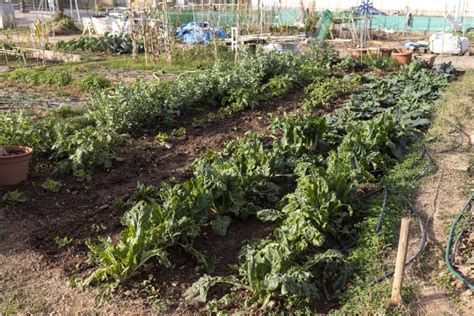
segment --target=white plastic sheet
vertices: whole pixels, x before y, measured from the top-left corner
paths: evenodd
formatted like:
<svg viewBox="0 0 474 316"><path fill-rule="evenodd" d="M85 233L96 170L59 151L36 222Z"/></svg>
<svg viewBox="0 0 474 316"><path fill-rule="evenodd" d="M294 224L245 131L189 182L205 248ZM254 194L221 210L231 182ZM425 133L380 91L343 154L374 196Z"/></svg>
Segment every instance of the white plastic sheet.
<svg viewBox="0 0 474 316"><path fill-rule="evenodd" d="M438 54L452 54L459 55L463 54L469 50L469 43L467 38L453 35L454 34L448 33L439 32L430 36L429 43L429 47L431 52Z"/></svg>
<svg viewBox="0 0 474 316"><path fill-rule="evenodd" d="M106 33L111 33L112 31L112 18L110 17L96 18L98 17L92 17L91 19L93 27L98 35L103 35Z"/></svg>

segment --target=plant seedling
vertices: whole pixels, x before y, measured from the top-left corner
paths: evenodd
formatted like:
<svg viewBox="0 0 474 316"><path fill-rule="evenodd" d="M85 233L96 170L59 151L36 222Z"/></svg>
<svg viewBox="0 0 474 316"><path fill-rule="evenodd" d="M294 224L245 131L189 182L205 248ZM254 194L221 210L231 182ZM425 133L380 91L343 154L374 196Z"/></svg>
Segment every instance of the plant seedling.
<svg viewBox="0 0 474 316"><path fill-rule="evenodd" d="M61 183L48 178L44 183L43 181L42 188L50 192L58 192L60 189L62 185Z"/></svg>
<svg viewBox="0 0 474 316"><path fill-rule="evenodd" d="M171 146L168 142L170 139L170 137L167 133L163 132L159 132L155 137L155 141L161 145L168 149L172 147Z"/></svg>
<svg viewBox="0 0 474 316"><path fill-rule="evenodd" d="M62 238L59 237L59 236L55 236L57 237L54 237L54 241L58 246L60 248L64 247L68 245L72 242L72 237L71 239L66 236Z"/></svg>
<svg viewBox="0 0 474 316"><path fill-rule="evenodd" d="M24 193L17 190L9 192L3 195L3 201L11 205L15 205L19 203L23 203L26 202L27 198L25 194Z"/></svg>
<svg viewBox="0 0 474 316"><path fill-rule="evenodd" d="M186 129L183 127L182 127L178 129L173 129L172 134L175 137L181 137L185 136L186 132Z"/></svg>

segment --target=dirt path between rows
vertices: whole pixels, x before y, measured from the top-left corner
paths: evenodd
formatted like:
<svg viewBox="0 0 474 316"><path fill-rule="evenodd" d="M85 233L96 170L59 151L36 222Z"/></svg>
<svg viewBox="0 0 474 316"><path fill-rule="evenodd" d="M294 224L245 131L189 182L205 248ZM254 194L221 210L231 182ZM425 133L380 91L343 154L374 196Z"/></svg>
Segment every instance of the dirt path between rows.
<svg viewBox="0 0 474 316"><path fill-rule="evenodd" d="M153 142L153 136L131 141L120 148L119 155L126 159L109 170L96 172L91 181L79 182L69 176L60 180L64 186L59 193L50 193L41 188L41 183L50 176L51 169L45 159L32 160L28 182L7 189L19 190L27 194L28 202L14 206L0 204L0 311L7 313L53 313L66 314L89 313L140 313L160 311L161 297L168 297L171 291L178 299L184 288L193 281L189 278L191 274L196 278L200 275L199 271L190 271L190 267L195 268L195 263L187 264L190 256L177 258L175 274L182 270L183 277L176 280L168 276L149 285L166 292L146 300L132 290L124 291L123 295L98 305L98 289L82 292L69 286L69 278L79 271L83 271L89 266L85 264L87 251L83 241L88 238L95 238L99 235L117 235L121 228L120 220L122 213L113 206L116 199L130 194L136 187L138 182L156 185L171 178L181 181L192 176L185 168L208 148L219 150L223 148L224 142L242 136L246 131L265 132L269 123L268 113L279 116L287 112L298 111L303 93L294 93L278 100L264 102L256 109L237 114L220 121L212 122L200 128L193 128L190 124L186 125L186 136L171 141L172 149L166 149ZM203 247L211 249L209 255L223 261L224 266L235 262L243 241L253 237L261 237L269 232L258 221L233 224L229 232L233 245L223 242L200 241ZM66 236L73 240L67 247L59 248L53 238ZM0 188L0 196L7 192L6 188ZM171 306L177 302L164 302Z"/></svg>
<svg viewBox="0 0 474 316"><path fill-rule="evenodd" d="M428 221L428 246L418 267L416 274L412 280L419 285L420 291L417 297L416 308L413 314L432 315L471 315L474 308L474 300L472 294L463 283L451 277L444 260L444 252L447 241L448 230L457 214L466 202L474 188L474 179L469 167L474 158L474 148L472 143L474 132L474 73L466 73L460 80L452 84L444 96L437 104L437 110L435 122L429 133L437 139L428 149L436 164L436 170L421 182L417 194L415 205L423 214ZM474 265L470 264L463 268L468 277L472 278L474 274ZM456 126L462 130L462 135L452 126ZM458 148L462 137L463 143Z"/></svg>

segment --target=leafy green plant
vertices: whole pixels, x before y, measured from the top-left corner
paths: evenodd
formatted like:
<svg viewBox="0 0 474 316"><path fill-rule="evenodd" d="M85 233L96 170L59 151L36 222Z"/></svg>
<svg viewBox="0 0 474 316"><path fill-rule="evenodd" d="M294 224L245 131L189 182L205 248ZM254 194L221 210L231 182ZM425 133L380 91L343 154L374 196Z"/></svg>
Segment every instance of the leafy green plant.
<svg viewBox="0 0 474 316"><path fill-rule="evenodd" d="M357 59L350 57L352 56L346 56L339 62L335 65L335 68L339 69L346 70L356 69L364 65Z"/></svg>
<svg viewBox="0 0 474 316"><path fill-rule="evenodd" d="M52 147L55 152L55 156L59 158L66 158L58 168L59 172L71 171L77 176L81 177L81 175L90 171L99 166L110 168L114 160L120 160L114 153L111 147L113 143L118 141L119 135L114 135L114 133L101 129L96 129L92 127L88 127L72 132L66 131L72 126L64 126L63 132L58 132L56 140Z"/></svg>
<svg viewBox="0 0 474 316"><path fill-rule="evenodd" d="M271 129L275 132L281 133L280 139L273 143L273 153L275 169L284 172L291 170L295 167L296 161L304 155L313 156L317 149L325 145L322 139L327 130L326 118L318 117L314 115L308 115L304 114L302 115L289 116L279 119L272 120Z"/></svg>
<svg viewBox="0 0 474 316"><path fill-rule="evenodd" d="M79 51L84 51L101 52L113 54L130 54L132 51L132 41L130 35L113 35L107 33L98 37L82 36L80 38L67 41L58 41L55 46L58 50L70 52ZM138 52L144 52L144 47L143 42L139 40L138 47Z"/></svg>
<svg viewBox="0 0 474 316"><path fill-rule="evenodd" d="M79 87L84 91L90 91L104 89L110 87L111 83L108 79L101 75L97 74L87 74L85 77L78 82Z"/></svg>
<svg viewBox="0 0 474 316"><path fill-rule="evenodd" d="M19 203L23 203L27 201L27 197L26 197L25 193L21 192L22 191L14 190L16 191L11 191L4 194L3 197L3 201L7 203L8 204L15 205Z"/></svg>
<svg viewBox="0 0 474 316"><path fill-rule="evenodd" d="M295 78L286 74L274 77L269 80L269 82L262 86L262 91L265 92L269 93L272 97L276 97L281 96L287 93L288 92L296 85Z"/></svg>
<svg viewBox="0 0 474 316"><path fill-rule="evenodd" d="M46 190L50 192L58 192L62 186L62 185L60 182L47 178L44 183L43 181L42 187Z"/></svg>
<svg viewBox="0 0 474 316"><path fill-rule="evenodd" d="M363 57L363 63L369 67L373 69L381 70L392 69L396 69L399 67L399 63L394 59L390 57L380 56L375 55L371 54L365 54Z"/></svg>
<svg viewBox="0 0 474 316"><path fill-rule="evenodd" d="M32 122L31 118L26 115L24 111L20 111L15 116L10 113L5 111L0 111L0 121L2 124L2 128L0 134L0 146L4 146L14 144L24 145L28 145L34 147L40 142L39 135L32 128Z"/></svg>
<svg viewBox="0 0 474 316"><path fill-rule="evenodd" d="M341 97L351 92L360 83L360 76L347 76L341 79L334 77L330 77L326 79L318 79L304 89L308 96L303 103L303 108L307 110L312 110L318 108L329 108L329 102Z"/></svg>
<svg viewBox="0 0 474 316"><path fill-rule="evenodd" d="M172 131L172 135L175 137L184 137L186 134L186 129L184 127L180 127L182 128L175 129Z"/></svg>
<svg viewBox="0 0 474 316"><path fill-rule="evenodd" d="M252 88L240 88L231 92L230 95L223 100L224 104L228 104L227 107L223 108L224 112L228 112L228 114L232 114L234 112L239 111L250 108L254 108L258 103L259 92Z"/></svg>
<svg viewBox="0 0 474 316"><path fill-rule="evenodd" d="M170 143L169 145L170 136L165 132L161 132L157 134L154 139L155 141L156 142L161 145L168 149L172 147Z"/></svg>
<svg viewBox="0 0 474 316"><path fill-rule="evenodd" d="M58 246L60 248L66 247L68 245L72 242L72 239L66 236L62 238L58 237L60 236L55 236L57 237L54 237L54 241Z"/></svg>
<svg viewBox="0 0 474 316"><path fill-rule="evenodd" d="M35 85L49 85L66 86L72 82L72 77L67 73L63 71L54 71L44 67L40 67L36 68L18 68L4 75L5 80L14 81Z"/></svg>

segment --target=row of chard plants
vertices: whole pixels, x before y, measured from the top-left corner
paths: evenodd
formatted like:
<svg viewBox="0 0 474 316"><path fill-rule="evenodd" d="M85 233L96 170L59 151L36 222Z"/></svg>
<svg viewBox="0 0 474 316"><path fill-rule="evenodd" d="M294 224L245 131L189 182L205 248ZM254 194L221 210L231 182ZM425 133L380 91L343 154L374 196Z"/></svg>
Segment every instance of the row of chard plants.
<svg viewBox="0 0 474 316"><path fill-rule="evenodd" d="M60 108L44 117L40 117L23 112L4 111L0 113L2 128L0 132L0 145L19 144L34 147L36 155L47 156L58 164L57 172L72 173L79 177L90 176L97 167L108 168L118 159L115 149L127 136L151 131L164 130L177 124L178 119L208 106L211 112L207 119L213 120L243 109L256 106L261 100L281 95L298 85L303 85L312 80L322 64L328 66L336 61L336 54L327 46L314 44L308 53L300 55L274 53L264 54L260 49L256 52L243 51L239 63L217 62L211 67L201 72L182 75L175 80L165 81L138 81L130 85L122 84L93 94L89 106L79 110Z"/></svg>
<svg viewBox="0 0 474 316"><path fill-rule="evenodd" d="M126 203L131 206L123 218L124 229L118 242L106 237L97 242L87 241L93 262L98 266L87 278L75 280L76 284L86 287L96 284L112 289L153 265L172 266L168 254L169 248L181 247L205 267L209 274L205 274L186 291L186 298L206 303L210 288L219 284L226 284L229 291L240 291L246 294L238 299L228 294L213 300L209 306L216 309L251 309L268 307L269 302L278 302L288 310L301 308L320 298L328 281L322 270L329 265L336 276L347 270L347 251L343 251L330 240L349 240L357 234L357 226L354 221L361 218L360 208L356 207L357 192L369 183L382 183L388 171L401 160L413 144L422 139L422 132L428 125L433 102L448 84L451 76L432 72L416 62L383 76L376 76L370 73L335 79L331 72L329 59L312 59L310 69L311 81L306 77L304 81L310 84L303 106L309 110L322 107L344 95L347 100L333 113L322 117L306 112L272 120L269 135L249 133L241 139L229 142L223 152L209 151L191 165L194 176L183 183L172 185L166 183L157 188L141 186ZM193 243L209 225L217 235L225 236L232 220L244 220L250 216L255 216L262 221L271 223L273 230L272 238L251 240L242 248L235 274L226 276L212 276L212 264L205 255L193 247ZM321 87L321 82L340 89L340 95L313 92ZM282 195L281 183L292 188L292 193ZM298 82L302 77L298 75L285 82ZM341 281L336 277L329 282L337 285ZM337 79L343 84L334 84Z"/></svg>

